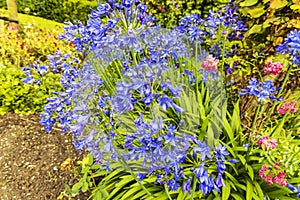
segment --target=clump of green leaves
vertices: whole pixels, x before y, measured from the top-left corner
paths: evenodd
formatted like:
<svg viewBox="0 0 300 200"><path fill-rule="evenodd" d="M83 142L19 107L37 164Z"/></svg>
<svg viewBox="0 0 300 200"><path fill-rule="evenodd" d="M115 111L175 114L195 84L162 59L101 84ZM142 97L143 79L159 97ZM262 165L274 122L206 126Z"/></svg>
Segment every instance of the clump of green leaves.
<svg viewBox="0 0 300 200"><path fill-rule="evenodd" d="M54 54L55 51L67 52L74 51L72 45L67 43L63 41L58 40L58 35L61 31L61 27L58 27L50 32L35 26L35 25L30 24L26 26L12 27L13 26L0 28L0 63L8 65L12 65L20 67L26 67L30 64L37 60L43 62L47 60L47 56Z"/></svg>
<svg viewBox="0 0 300 200"><path fill-rule="evenodd" d="M23 72L19 67L11 65L0 65L0 114L3 114L7 112L26 113L33 113L42 112L44 105L47 101L46 99L52 95L51 92L54 91L61 90L61 86L59 80L61 75L57 74L49 73L43 77L43 82L39 85L34 85L24 84L22 80L27 76Z"/></svg>
<svg viewBox="0 0 300 200"><path fill-rule="evenodd" d="M95 200L101 200L106 199L109 195L106 189L105 188L98 179L104 176L107 172L104 170L102 170L102 166L99 164L95 164L94 161L92 154L88 154L84 157L83 157L82 161L78 161L79 166L77 167L77 171L76 173L80 178L78 182L76 183L71 187L70 186L66 184L65 187L66 187L65 192L61 194L61 197L65 196L70 198L74 195L79 194L77 193L83 192L83 193L87 192L92 195L89 197Z"/></svg>
<svg viewBox="0 0 300 200"><path fill-rule="evenodd" d="M246 38L245 43L251 49L258 49L254 47L259 47L258 51L259 50L264 50L268 49L268 53L274 53L275 51L274 47L281 43L286 34L291 30L296 28L300 28L299 14L300 8L300 2L296 0L244 0L239 3L239 10L243 17L247 18L249 29L247 33L245 34Z"/></svg>

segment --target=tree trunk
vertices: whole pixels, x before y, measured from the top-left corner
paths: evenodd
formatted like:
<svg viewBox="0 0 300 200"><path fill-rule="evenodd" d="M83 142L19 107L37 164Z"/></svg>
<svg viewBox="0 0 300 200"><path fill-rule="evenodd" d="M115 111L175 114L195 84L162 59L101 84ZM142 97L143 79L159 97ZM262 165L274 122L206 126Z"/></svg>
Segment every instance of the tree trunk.
<svg viewBox="0 0 300 200"><path fill-rule="evenodd" d="M18 22L18 13L17 4L17 0L7 0L7 4L9 16L10 21L14 23L15 26Z"/></svg>

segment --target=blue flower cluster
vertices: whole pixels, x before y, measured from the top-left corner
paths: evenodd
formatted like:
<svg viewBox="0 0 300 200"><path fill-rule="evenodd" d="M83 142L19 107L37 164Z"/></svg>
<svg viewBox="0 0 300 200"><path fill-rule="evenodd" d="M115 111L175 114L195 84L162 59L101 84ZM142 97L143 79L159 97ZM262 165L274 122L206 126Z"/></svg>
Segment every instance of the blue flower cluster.
<svg viewBox="0 0 300 200"><path fill-rule="evenodd" d="M292 62L299 66L300 62L300 30L295 29L288 34L284 41L284 43L278 45L277 52L284 54L289 53L289 54L292 58Z"/></svg>
<svg viewBox="0 0 300 200"><path fill-rule="evenodd" d="M107 44L107 42L112 42L117 39L120 33L126 31L127 33L132 32L133 27L127 26L130 24L137 26L137 25L132 23L136 22L141 25L140 29L146 26L152 25L154 20L153 16L146 13L147 6L144 4L137 1L133 3L132 1L123 1L122 5L117 3L113 0L108 1L108 3L100 4L99 5L96 10L92 10L91 14L86 26L79 22L77 24L73 24L70 22L65 23L68 26L64 26L65 32L64 34L60 35L59 39L64 39L74 44L77 51L82 52L89 50L98 50ZM135 41L135 37L126 36L127 45L134 45ZM119 14L125 11L125 17ZM125 25L126 29L123 29ZM109 20L102 20L107 19Z"/></svg>
<svg viewBox="0 0 300 200"><path fill-rule="evenodd" d="M206 142L197 140L195 134L191 131L187 134L181 128L185 110L181 107L179 99L185 86L173 82L163 76L167 71L176 71L191 84L195 84L198 74L183 68L187 58L193 56L186 42L188 38L185 31L189 32L191 37L198 40L203 34L212 36L218 32L220 25L228 27L240 34L242 27L235 27L235 21L230 21L229 16L211 12L205 22L195 14L183 20L180 27L171 30L167 30L159 26L152 26L153 17L145 12L148 7L136 0L123 0L121 5L112 0L107 3L101 4L92 12L86 26L80 23L76 25L70 23L65 27L66 33L59 38L73 43L77 51L84 53L91 52L86 57L90 59L79 67L79 60L69 55L56 54L48 57L51 67L39 66L35 68L42 75L48 70L62 73L61 81L64 91L55 93L45 106L45 111L41 116L41 122L49 132L55 124L59 122L63 132L71 131L74 137L74 145L79 150L87 150L94 156L96 161L109 169L109 163L122 159L129 163L140 163L142 167L147 168L147 173L136 173L140 180L147 176L156 175L156 184L167 184L171 190L175 191L181 186L184 191L190 191L191 179L186 177L183 167L188 157L195 160L193 171L199 184L199 188L205 196L213 190L220 192L220 188L224 185L222 177L226 169L225 160L229 154L224 146L220 145L215 148L208 146ZM202 30L191 26L194 22L197 26L201 24L206 28ZM29 73L26 82L33 83ZM109 92L107 84L113 88L114 92ZM234 15L234 10L229 10L229 15ZM208 170L211 166L215 167L215 171ZM113 76L111 71L115 71L117 75ZM194 72L199 74L198 67ZM202 55L196 61L203 59ZM226 20L231 22L226 25ZM114 80L113 84L108 80Z"/></svg>
<svg viewBox="0 0 300 200"><path fill-rule="evenodd" d="M200 161L200 165L195 168L192 168L191 171L195 173L196 177L199 181L200 182L199 187L199 188L202 192L204 195L209 193L213 190L216 190L217 192L221 192L220 189L224 184L223 179L222 177L226 169L226 165L225 165L224 161L226 161L225 156L229 155L228 150L227 152L226 147L219 144L218 147L214 148L214 150L212 154L211 149L206 143L196 140L194 140L197 145L198 146L194 146L193 150L193 154L194 158L195 158L199 157L201 162ZM209 174L208 166L209 167L210 166L210 162L216 162L217 166L216 168L218 173L217 176L212 175L214 174ZM237 162L234 160L227 160L230 162ZM190 185L187 186L188 192L189 190ZM189 180L186 182L190 182Z"/></svg>
<svg viewBox="0 0 300 200"><path fill-rule="evenodd" d="M238 16L236 13L237 7L230 4L225 7L223 7L217 12L210 11L208 15L204 20L200 14L192 14L181 19L178 27L180 31L186 33L189 37L190 41L198 43L207 45L216 38L220 38L222 36L230 42L236 39L242 39L244 34L247 30L244 25L242 21L238 21ZM215 58L221 55L223 45L221 40L218 42L214 42L210 47L210 53L214 53ZM233 44L232 49L226 49L225 55L230 56L238 54L235 48L235 44Z"/></svg>
<svg viewBox="0 0 300 200"><path fill-rule="evenodd" d="M257 97L259 102L266 101L269 99L273 101L276 100L281 101L282 99L283 98L278 98L275 96L277 93L278 89L276 90L272 81L271 80L267 80L264 82L258 82L256 78L251 78L253 79L249 80L249 84L246 89L242 89L240 93L240 96L244 96L248 94L251 96L255 96Z"/></svg>
<svg viewBox="0 0 300 200"><path fill-rule="evenodd" d="M125 111L134 109L135 104L143 102L146 107L148 107L155 101L161 106L163 110L168 110L166 109L171 108L178 112L183 112L183 109L178 106L174 101L174 100L179 97L181 87L174 88L171 83L167 82L159 82L160 76L163 71L167 70L167 68L157 64L152 64L149 62L145 62L147 63L142 63L136 66L133 66L129 69L123 74L123 78L117 83L116 88L117 93L115 97L113 97L112 104L113 112L121 114ZM153 87L155 86L154 84L160 85L161 91L159 94L157 90L154 91ZM169 96L166 95L168 92Z"/></svg>
<svg viewBox="0 0 300 200"><path fill-rule="evenodd" d="M297 189L294 185L290 184L287 184L289 185L287 187L292 191L296 193L297 193L297 197L300 198L300 186L299 184Z"/></svg>
<svg viewBox="0 0 300 200"><path fill-rule="evenodd" d="M169 171L173 168L177 169L179 167L178 165L184 161L189 147L189 141L191 140L189 136L182 134L181 136L176 133L177 130L175 125L169 124L164 124L162 118L154 119L149 122L143 120L143 117L140 117L135 124L137 131L130 135L127 135L124 145L124 148L129 150L124 156L127 161L131 160L133 161L142 159L144 168L145 166L150 174L160 169L164 169L165 171Z"/></svg>
<svg viewBox="0 0 300 200"><path fill-rule="evenodd" d="M27 67L23 67L22 70L23 71L25 72L26 76L27 77L23 79L23 82L27 84L31 84L35 83L38 84L42 81L40 79L36 80L35 80L33 75L32 74L32 70L36 70L34 71L37 72L39 77L41 77L45 75L48 71L48 66L44 65L40 65L39 61L35 61L32 66Z"/></svg>

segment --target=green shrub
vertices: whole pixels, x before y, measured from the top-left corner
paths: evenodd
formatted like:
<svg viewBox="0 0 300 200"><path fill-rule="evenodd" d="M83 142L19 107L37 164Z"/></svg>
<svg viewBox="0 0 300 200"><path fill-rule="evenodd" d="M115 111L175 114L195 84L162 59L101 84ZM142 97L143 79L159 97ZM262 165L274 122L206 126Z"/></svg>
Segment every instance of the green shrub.
<svg viewBox="0 0 300 200"><path fill-rule="evenodd" d="M41 65L48 64L47 57L49 55L53 55L55 51L72 54L74 51L72 44L58 40L58 34L61 30L60 26L50 32L33 25L24 27L20 26L18 27L5 27L0 30L0 115L6 112L27 113L36 113L42 111L47 98L51 95L52 91L61 91L60 74L55 74L51 72L47 73L47 75L40 77L36 74L34 78L40 79L41 83L32 85L24 84L22 80L27 77L21 69L23 67L32 67L32 65L37 59Z"/></svg>
<svg viewBox="0 0 300 200"><path fill-rule="evenodd" d="M24 84L22 80L26 77L25 73L17 66L6 66L0 64L0 114L3 114L7 112L24 113L31 113L42 112L44 105L47 101L46 99L51 96L52 91L60 90L61 86L59 79L61 75L57 74L49 73L43 78L42 84L38 85L36 84L34 85Z"/></svg>
<svg viewBox="0 0 300 200"><path fill-rule="evenodd" d="M59 22L71 21L75 20L75 21L79 20L85 22L88 18L89 13L91 8L96 8L98 4L96 0L18 0L18 12L37 16L52 20ZM6 1L0 2L0 7L6 8Z"/></svg>
<svg viewBox="0 0 300 200"><path fill-rule="evenodd" d="M228 3L228 0L202 0L198 1L190 0L182 0L178 1L166 0L141 0L144 2L148 5L148 11L153 14L158 21L158 23L168 28L170 28L178 24L180 18L188 14L195 13L200 13L204 15L208 13L209 10L216 9L216 10L220 7L226 3Z"/></svg>

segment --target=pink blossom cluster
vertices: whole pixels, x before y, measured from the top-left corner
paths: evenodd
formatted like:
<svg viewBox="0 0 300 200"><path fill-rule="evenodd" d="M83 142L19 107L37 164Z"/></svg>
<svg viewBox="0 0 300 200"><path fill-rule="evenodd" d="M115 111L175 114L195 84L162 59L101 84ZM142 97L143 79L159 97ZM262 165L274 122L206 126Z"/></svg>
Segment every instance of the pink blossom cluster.
<svg viewBox="0 0 300 200"><path fill-rule="evenodd" d="M258 144L261 148L263 145L264 149L264 150L268 150L273 149L277 147L277 141L274 139L270 140L268 136L264 136L258 140Z"/></svg>
<svg viewBox="0 0 300 200"><path fill-rule="evenodd" d="M217 69L217 65L219 61L218 59L213 57L212 55L208 55L206 58L206 60L201 63L201 65L205 70L212 71L216 71Z"/></svg>
<svg viewBox="0 0 300 200"><path fill-rule="evenodd" d="M296 103L294 100L291 101L284 104L278 109L278 113L281 114L286 114L290 109L290 113L294 113L298 110L296 110L297 105L297 101Z"/></svg>
<svg viewBox="0 0 300 200"><path fill-rule="evenodd" d="M275 171L271 171L268 166L264 165L263 165L259 173L260 177L266 181L267 181L270 186L271 186L275 183L282 186L287 186L288 184L288 182L285 177L286 177L286 173L284 171L280 171L276 173L273 172ZM282 165L276 162L274 165L274 169L278 170Z"/></svg>
<svg viewBox="0 0 300 200"><path fill-rule="evenodd" d="M267 65L264 69L264 73L269 74L277 75L279 72L280 71L283 69L283 64L277 62L275 63L271 62L273 61L268 61Z"/></svg>

